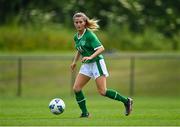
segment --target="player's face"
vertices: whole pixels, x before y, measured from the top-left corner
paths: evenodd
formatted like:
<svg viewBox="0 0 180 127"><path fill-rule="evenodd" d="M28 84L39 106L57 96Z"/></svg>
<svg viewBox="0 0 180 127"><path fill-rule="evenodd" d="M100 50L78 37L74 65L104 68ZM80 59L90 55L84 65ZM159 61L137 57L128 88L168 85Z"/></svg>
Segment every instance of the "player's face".
<svg viewBox="0 0 180 127"><path fill-rule="evenodd" d="M76 17L74 20L74 25L78 32L79 31L83 31L85 28L86 23L83 18L84 17Z"/></svg>

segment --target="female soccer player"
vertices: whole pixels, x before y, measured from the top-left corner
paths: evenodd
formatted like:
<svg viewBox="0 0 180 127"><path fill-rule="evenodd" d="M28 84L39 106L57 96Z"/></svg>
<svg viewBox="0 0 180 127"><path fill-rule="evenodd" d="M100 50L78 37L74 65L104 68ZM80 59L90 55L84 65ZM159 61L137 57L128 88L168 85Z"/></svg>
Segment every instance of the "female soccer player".
<svg viewBox="0 0 180 127"><path fill-rule="evenodd" d="M133 100L130 98L125 97L121 95L117 91L109 89L107 89L106 84L106 77L108 76L108 72L106 68L106 66L103 55L101 53L105 50L103 46L93 31L98 29L99 27L100 26L96 23L99 21L93 19L89 19L84 13L81 12L77 13L73 16L74 25L77 31L77 32L74 37L75 45L77 52L71 65L71 68L73 72L76 66L76 62L79 60L80 56L82 56L82 60L81 58L82 64L80 70L77 76L74 84L73 89L75 93L76 100L82 112L81 116L79 117L90 117L90 115L86 107L86 99L82 91L82 89L87 83L91 78L95 79L98 91L100 95L108 97L112 99L117 100L124 103L125 109L125 116L129 115L132 109L132 106Z"/></svg>

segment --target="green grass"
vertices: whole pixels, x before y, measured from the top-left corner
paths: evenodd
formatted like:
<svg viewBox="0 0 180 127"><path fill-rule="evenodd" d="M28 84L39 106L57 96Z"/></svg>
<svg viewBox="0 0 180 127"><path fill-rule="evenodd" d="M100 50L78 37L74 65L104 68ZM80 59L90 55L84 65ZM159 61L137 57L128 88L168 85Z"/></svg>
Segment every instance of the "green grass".
<svg viewBox="0 0 180 127"><path fill-rule="evenodd" d="M111 100L107 98L99 96L91 96L87 95L87 104L88 108L92 115L92 118L86 119L78 118L80 114L80 111L74 99L74 97L70 96L62 96L62 97L66 104L66 108L64 113L60 115L52 115L48 108L48 104L52 98L48 97L49 98L43 97L24 97L20 98L14 97L10 97L0 98L0 125L3 126L7 125L9 126L13 125L19 126L21 125L26 126L26 125L30 126L34 126L34 125L38 126L40 125L45 126L49 125L50 126L54 125L58 126L62 125L66 126L70 125L85 126L89 125L98 126L100 125L105 126L109 126L114 125L119 126L124 125L122 126L129 125L142 125L140 126L149 125L156 125L162 126L169 125L173 126L174 125L180 125L180 101L178 101L180 98L176 97L171 98L169 97L134 97L134 109L131 115L127 117L123 115L124 109L123 104L116 101Z"/></svg>
<svg viewBox="0 0 180 127"><path fill-rule="evenodd" d="M135 99L133 114L127 117L123 115L124 109L123 104L98 95L97 92L95 83L92 79L84 89L85 94L87 98L87 105L89 110L93 117L89 119L82 119L78 118L80 114L80 110L77 105L73 96L70 96L71 80L71 72L69 66L71 63L71 59L64 60L62 59L49 59L45 60L39 59L34 60L32 59L24 59L22 65L22 98L15 97L17 90L17 60L0 60L0 67L0 126L10 125L23 126L40 125L44 126L49 125L65 125L63 126L73 125L82 126L89 125L98 126L96 125L108 126L112 125L116 126L123 125L123 126L130 125L135 125L148 126L152 125L156 126L175 125L180 125L180 91L180 77L179 79L180 71L180 63L179 59L136 59L135 64L135 82L134 101ZM125 96L129 94L130 59L115 59L107 58L106 62L110 75L107 79L107 87L118 91ZM51 114L48 108L48 105L51 99L56 97L62 97L66 104L66 109L63 114L58 116Z"/></svg>

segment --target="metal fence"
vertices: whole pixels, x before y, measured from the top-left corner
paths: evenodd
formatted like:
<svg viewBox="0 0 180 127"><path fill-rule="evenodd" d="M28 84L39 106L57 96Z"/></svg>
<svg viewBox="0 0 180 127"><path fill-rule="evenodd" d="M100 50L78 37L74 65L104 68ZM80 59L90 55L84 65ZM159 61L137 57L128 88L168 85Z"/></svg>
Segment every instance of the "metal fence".
<svg viewBox="0 0 180 127"><path fill-rule="evenodd" d="M15 66L12 67L15 68L16 74L14 78L17 79L13 81L13 84L16 84L16 94L17 96L21 96L22 95L23 87L23 73L26 72L26 69L24 69L24 66L26 66L26 61L35 61L33 62L39 61L43 62L52 61L61 61L63 65L64 62L62 61L67 61L64 65L70 67L66 63L70 64L73 58L73 56L69 55L1 55L0 58L0 70L1 74L0 81L0 86L4 84L4 81L3 76L6 70L6 69L3 72L3 68L12 68L10 64L8 67L5 67L6 63L2 63L5 61L11 61L15 62ZM128 75L129 83L128 92L130 96L133 96L135 94L136 78L136 70L137 66L136 65L136 61L141 60L167 60L171 61L172 60L176 60L177 72L175 72L175 74L177 77L177 79L180 78L180 75L178 76L180 69L180 54L105 54L106 60L109 65L111 65L113 60L117 61L115 60L126 60L126 63L129 69ZM76 76L77 72L71 73L69 69L69 77L68 77L70 82L69 83L70 87L72 85L75 79L75 74ZM117 67L119 63L117 62ZM179 84L179 79L178 82ZM1 86L0 88L1 90Z"/></svg>

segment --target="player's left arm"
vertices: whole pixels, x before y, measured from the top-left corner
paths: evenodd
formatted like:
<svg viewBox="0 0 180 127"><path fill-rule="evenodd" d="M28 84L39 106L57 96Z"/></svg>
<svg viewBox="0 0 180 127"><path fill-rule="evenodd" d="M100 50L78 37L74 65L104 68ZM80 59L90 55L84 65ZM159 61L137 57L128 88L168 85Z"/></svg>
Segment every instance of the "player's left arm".
<svg viewBox="0 0 180 127"><path fill-rule="evenodd" d="M84 57L82 58L82 62L84 62L88 60L90 60L94 58L100 54L105 50L103 46L96 35L93 33L90 34L88 40L89 38L89 43L91 43L92 48L96 51L90 56Z"/></svg>
<svg viewBox="0 0 180 127"><path fill-rule="evenodd" d="M82 58L82 62L84 62L88 60L90 60L94 58L100 54L106 49L101 45L101 46L97 48L95 52L90 56L88 57L84 57Z"/></svg>

